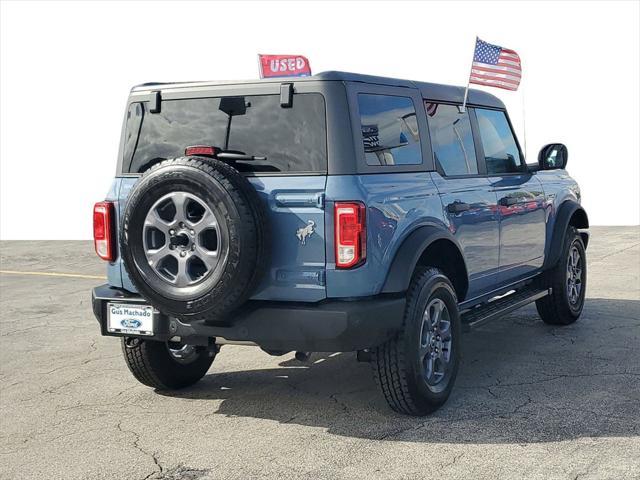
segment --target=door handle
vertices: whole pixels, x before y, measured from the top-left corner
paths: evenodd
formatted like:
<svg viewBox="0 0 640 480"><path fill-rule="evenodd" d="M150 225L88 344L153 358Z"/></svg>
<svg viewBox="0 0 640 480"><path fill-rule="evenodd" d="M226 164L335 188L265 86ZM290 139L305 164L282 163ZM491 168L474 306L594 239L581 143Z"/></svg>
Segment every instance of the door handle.
<svg viewBox="0 0 640 480"><path fill-rule="evenodd" d="M461 213L470 210L470 205L466 203L460 202L454 202L447 205L447 211L450 213Z"/></svg>
<svg viewBox="0 0 640 480"><path fill-rule="evenodd" d="M499 205L504 206L510 206L514 205L518 203L518 199L516 197L506 196L502 197L499 201Z"/></svg>

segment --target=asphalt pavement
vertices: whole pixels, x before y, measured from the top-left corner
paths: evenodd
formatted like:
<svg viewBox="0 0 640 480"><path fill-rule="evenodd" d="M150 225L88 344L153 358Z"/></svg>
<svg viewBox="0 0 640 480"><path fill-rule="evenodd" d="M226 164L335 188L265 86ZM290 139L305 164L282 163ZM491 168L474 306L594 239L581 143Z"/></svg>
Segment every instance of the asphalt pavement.
<svg viewBox="0 0 640 480"><path fill-rule="evenodd" d="M195 386L175 393L160 393L136 383L122 360L119 339L102 337L91 311L90 288L104 282L105 266L94 255L91 242L0 242L0 479L241 479L258 478L335 479L513 478L566 479L640 478L640 227L595 227L587 253L589 260L587 300L582 319L568 327L549 327L540 321L532 305L465 335L463 361L454 391L445 407L427 418L412 418L393 413L377 390L368 365L356 362L354 353L314 354L308 363L297 362L292 354L273 358L254 347L224 346L206 377Z"/></svg>

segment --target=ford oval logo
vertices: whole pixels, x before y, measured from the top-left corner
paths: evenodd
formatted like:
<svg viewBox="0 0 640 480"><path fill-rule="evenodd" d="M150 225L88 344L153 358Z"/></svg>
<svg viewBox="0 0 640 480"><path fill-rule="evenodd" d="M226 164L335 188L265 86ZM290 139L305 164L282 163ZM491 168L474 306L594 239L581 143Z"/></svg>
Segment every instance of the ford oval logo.
<svg viewBox="0 0 640 480"><path fill-rule="evenodd" d="M135 319L124 319L120 322L123 327L128 328L138 328L141 326L141 322L139 320Z"/></svg>

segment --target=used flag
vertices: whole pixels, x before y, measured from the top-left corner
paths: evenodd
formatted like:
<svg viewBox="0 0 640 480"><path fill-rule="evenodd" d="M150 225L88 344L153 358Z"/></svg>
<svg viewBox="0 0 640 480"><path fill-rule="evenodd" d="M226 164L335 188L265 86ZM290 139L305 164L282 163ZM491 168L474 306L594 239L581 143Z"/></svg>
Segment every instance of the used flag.
<svg viewBox="0 0 640 480"><path fill-rule="evenodd" d="M311 76L311 71L309 62L306 57L299 55L271 55L259 54L260 78L279 77L302 76Z"/></svg>
<svg viewBox="0 0 640 480"><path fill-rule="evenodd" d="M507 49L500 46L494 45L477 38L469 81L471 83L501 88L516 91L520 83L522 71L520 58L514 50Z"/></svg>

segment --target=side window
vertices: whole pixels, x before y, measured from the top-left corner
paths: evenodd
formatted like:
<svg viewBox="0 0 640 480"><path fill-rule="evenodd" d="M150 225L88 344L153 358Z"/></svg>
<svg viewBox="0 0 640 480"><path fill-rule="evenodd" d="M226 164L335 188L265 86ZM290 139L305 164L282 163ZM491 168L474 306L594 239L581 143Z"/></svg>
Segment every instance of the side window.
<svg viewBox="0 0 640 480"><path fill-rule="evenodd" d="M128 165L135 152L135 148L137 143L138 137L144 114L144 108L142 103L137 102L130 104L127 114L126 126L124 144L124 155L123 153L124 163Z"/></svg>
<svg viewBox="0 0 640 480"><path fill-rule="evenodd" d="M360 116L362 138L367 165L387 166L394 165L410 165L422 163L422 155L415 108L412 100L408 97L368 94L358 94L358 101Z"/></svg>
<svg viewBox="0 0 640 480"><path fill-rule="evenodd" d="M492 174L513 173L521 171L522 162L518 148L512 131L505 115L503 111L480 109L476 108L475 110L487 168L487 174Z"/></svg>
<svg viewBox="0 0 640 480"><path fill-rule="evenodd" d="M425 101L425 105L435 162L446 176L463 175L473 175L478 174L478 169L470 120L467 111L460 113L457 106L433 103Z"/></svg>

